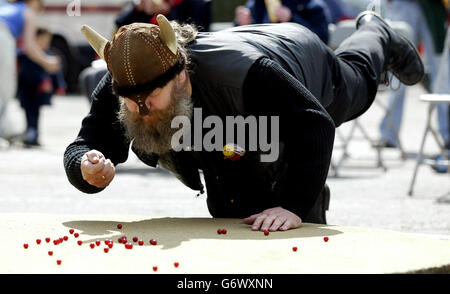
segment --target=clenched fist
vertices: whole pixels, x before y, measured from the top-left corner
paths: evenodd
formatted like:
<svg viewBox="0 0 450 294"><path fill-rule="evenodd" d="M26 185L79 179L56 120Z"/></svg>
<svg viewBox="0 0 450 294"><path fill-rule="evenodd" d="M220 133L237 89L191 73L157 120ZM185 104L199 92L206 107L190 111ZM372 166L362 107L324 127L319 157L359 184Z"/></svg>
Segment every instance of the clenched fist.
<svg viewBox="0 0 450 294"><path fill-rule="evenodd" d="M81 171L83 179L92 185L99 188L103 188L108 186L114 178L115 174L115 168L113 163L108 159L106 159L102 153L96 150L91 150L83 155L81 162Z"/></svg>

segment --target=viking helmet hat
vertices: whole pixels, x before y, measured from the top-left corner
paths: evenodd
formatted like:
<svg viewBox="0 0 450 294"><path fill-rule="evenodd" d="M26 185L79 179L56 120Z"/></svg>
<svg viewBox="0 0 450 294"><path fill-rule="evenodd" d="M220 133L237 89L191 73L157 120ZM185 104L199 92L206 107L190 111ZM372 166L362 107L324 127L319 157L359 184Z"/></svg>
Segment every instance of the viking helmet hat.
<svg viewBox="0 0 450 294"><path fill-rule="evenodd" d="M135 23L121 27L115 34L113 40L109 41L88 26L84 25L81 30L83 34L96 52L106 62L108 70L111 74L113 79L113 88L116 94L132 99L139 105L139 110L140 114L147 114L148 110L145 106L145 97L156 88L162 87L184 68L184 63L179 51L174 30L166 17L161 14L157 16L158 25L143 23Z"/></svg>

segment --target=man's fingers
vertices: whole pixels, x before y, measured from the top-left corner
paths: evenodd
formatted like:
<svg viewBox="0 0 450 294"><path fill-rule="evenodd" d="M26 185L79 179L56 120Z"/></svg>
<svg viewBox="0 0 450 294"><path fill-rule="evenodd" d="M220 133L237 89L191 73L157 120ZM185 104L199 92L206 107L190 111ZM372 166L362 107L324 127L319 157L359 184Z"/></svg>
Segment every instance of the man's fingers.
<svg viewBox="0 0 450 294"><path fill-rule="evenodd" d="M253 223L257 217L261 215L261 213L257 213L259 214L255 214L248 217L243 220L244 222L245 223L250 225L253 224Z"/></svg>
<svg viewBox="0 0 450 294"><path fill-rule="evenodd" d="M112 162L108 159L106 160L105 160L103 169L96 175L96 180L101 184L105 184L105 183L109 184L114 177L115 173L115 168Z"/></svg>
<svg viewBox="0 0 450 294"><path fill-rule="evenodd" d="M109 185L115 175L115 168L113 163L108 159L106 159L102 153L96 150L91 150L83 155L81 162L81 171L83 179L90 184L99 188L103 188Z"/></svg>
<svg viewBox="0 0 450 294"><path fill-rule="evenodd" d="M111 182L115 176L115 172L114 168L112 168L107 164L106 164L103 170L100 172L94 175L89 175L87 179L85 179L88 183L99 188L103 188L108 186Z"/></svg>
<svg viewBox="0 0 450 294"><path fill-rule="evenodd" d="M279 226L279 230L281 231L285 231L288 230L292 228L292 224L290 220L288 218L280 228Z"/></svg>
<svg viewBox="0 0 450 294"><path fill-rule="evenodd" d="M255 221L254 221L252 226L252 230L260 230L262 224L267 216L266 214L261 214L257 217L256 217Z"/></svg>
<svg viewBox="0 0 450 294"><path fill-rule="evenodd" d="M272 224L278 216L276 215L268 215L265 219L261 227L261 229L262 231L269 230L269 229L272 225Z"/></svg>
<svg viewBox="0 0 450 294"><path fill-rule="evenodd" d="M103 158L101 158L97 160L97 163L93 163L89 160L85 160L82 164L83 170L85 173L92 175L96 174L102 171L104 167L105 159Z"/></svg>
<svg viewBox="0 0 450 294"><path fill-rule="evenodd" d="M87 158L91 163L95 164L99 162L99 160L103 158L104 160L104 157L102 153L96 150L92 150L86 153Z"/></svg>
<svg viewBox="0 0 450 294"><path fill-rule="evenodd" d="M114 166L110 159L105 159L104 162L104 169L107 170L113 170L114 168Z"/></svg>
<svg viewBox="0 0 450 294"><path fill-rule="evenodd" d="M284 231L297 228L301 226L302 221L300 217L293 213L281 207L276 207L264 210L262 213L255 214L244 219L245 224L252 224L252 230L255 231L259 230L264 231L266 230L271 231L278 231L276 230Z"/></svg>
<svg viewBox="0 0 450 294"><path fill-rule="evenodd" d="M286 221L287 219L280 216L278 216L273 222L271 226L268 230L274 232L278 230Z"/></svg>
<svg viewBox="0 0 450 294"><path fill-rule="evenodd" d="M108 159L105 163L105 167L104 168L101 176L102 180L103 180L109 184L111 182L115 175L115 168L112 162Z"/></svg>
<svg viewBox="0 0 450 294"><path fill-rule="evenodd" d="M281 231L285 231L291 229L299 228L301 226L302 222L303 221L299 218L294 220L291 219L287 219L285 223L278 229Z"/></svg>

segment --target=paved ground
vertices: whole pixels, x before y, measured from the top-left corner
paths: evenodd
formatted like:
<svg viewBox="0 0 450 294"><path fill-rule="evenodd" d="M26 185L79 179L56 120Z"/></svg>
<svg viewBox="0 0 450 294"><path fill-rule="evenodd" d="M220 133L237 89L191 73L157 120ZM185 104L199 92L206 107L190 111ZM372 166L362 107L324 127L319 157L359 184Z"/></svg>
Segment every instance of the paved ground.
<svg viewBox="0 0 450 294"><path fill-rule="evenodd" d="M86 195L73 188L67 181L63 168L63 153L66 147L76 136L82 119L88 111L89 105L86 98L79 96L55 97L53 106L43 109L41 126L42 132L41 140L43 147L39 149L24 149L19 146L8 148L0 147L0 213L103 214L127 214L146 215L150 217L167 216L192 217L209 216L204 195L195 198L196 193L185 187L169 174L159 169L148 168L131 155L128 161L117 169L117 175L112 185L102 193L95 195ZM436 174L427 166L421 167L413 198L407 195L421 136L424 129L426 105L417 99L423 90L419 85L409 89L405 110L404 125L401 135L408 156L406 160L401 160L399 150L388 150L383 152L383 159L387 167L387 171L377 168L376 153L358 132L349 146L350 159L345 162L339 172L339 177L334 177L331 172L328 182L331 189L331 200L327 223L345 226L359 226L388 229L400 231L450 236L450 174ZM378 134L377 127L383 112L380 106L374 105L359 121L374 139ZM24 116L16 101L10 105L9 112L15 130L20 131L24 126ZM430 139L426 146L426 153L432 155L438 150ZM333 161L338 162L341 151L337 138ZM342 135L348 133L351 123L340 128ZM386 99L385 93L380 93L378 100L384 103Z"/></svg>

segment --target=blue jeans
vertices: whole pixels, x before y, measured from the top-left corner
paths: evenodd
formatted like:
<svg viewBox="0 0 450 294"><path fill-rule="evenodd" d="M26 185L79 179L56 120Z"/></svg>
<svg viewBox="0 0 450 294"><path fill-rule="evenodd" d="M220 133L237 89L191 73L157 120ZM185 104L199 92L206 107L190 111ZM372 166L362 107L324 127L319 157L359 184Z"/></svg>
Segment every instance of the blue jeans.
<svg viewBox="0 0 450 294"><path fill-rule="evenodd" d="M411 41L417 46L421 40L425 50L425 58L426 70L430 76L431 82L431 89L435 89L435 84L439 66L439 61L440 57L436 55L431 35L424 15L421 7L417 2L411 1L396 0L392 2L392 6L387 10L386 19L393 21L402 21L409 24L413 33ZM389 101L390 119L386 114L380 126L381 139L396 145L398 144L393 127L399 132L400 130L403 113L404 103L407 87L394 78L392 82L392 87L397 90L391 90L388 97ZM448 104L444 105L438 105L438 121L441 134L444 140L448 140Z"/></svg>
<svg viewBox="0 0 450 294"><path fill-rule="evenodd" d="M450 94L450 30L447 28L447 34L445 42L444 51L442 55L441 62L434 85L433 92L437 94ZM440 132L445 143L450 147L450 107L448 103L446 104L437 104L437 111L439 127L439 132ZM447 149L450 149L448 146Z"/></svg>

